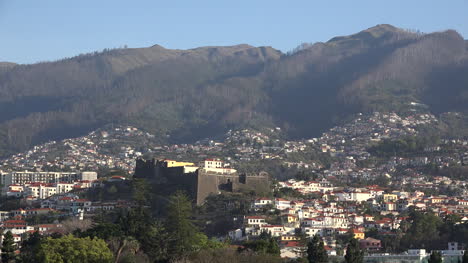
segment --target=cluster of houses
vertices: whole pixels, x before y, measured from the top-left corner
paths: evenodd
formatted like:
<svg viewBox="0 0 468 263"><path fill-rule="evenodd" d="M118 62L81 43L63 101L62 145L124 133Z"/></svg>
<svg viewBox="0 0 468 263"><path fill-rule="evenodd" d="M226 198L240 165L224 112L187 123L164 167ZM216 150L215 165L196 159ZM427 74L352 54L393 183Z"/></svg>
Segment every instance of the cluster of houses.
<svg viewBox="0 0 468 263"><path fill-rule="evenodd" d="M82 199L75 195L71 194L65 195L59 195L53 196L40 202L41 209L51 209L68 213L68 215L75 215L82 219L84 213L88 214L92 214L98 212L104 211L108 211L112 210L116 208L122 208L131 206L131 203L127 201L119 200L103 202L99 201L97 202L93 202L87 199Z"/></svg>
<svg viewBox="0 0 468 263"><path fill-rule="evenodd" d="M373 167L356 167L356 161L368 160L371 155L368 151L369 146L385 139L399 139L404 137L417 135L419 127L424 126L431 125L438 122L437 118L430 114L417 114L401 117L394 113L383 113L375 112L370 115L363 115L343 125L335 127L324 133L321 137L310 140L321 149L320 151L328 153L332 156L338 157L340 161L323 173L326 175L347 175L357 177L361 176L374 177L384 173L394 172L396 168L416 168L423 167L429 164L433 164L440 167L446 167L452 164L464 164L463 159L466 155L468 151L468 141L459 139L455 140L451 139L445 139L441 140L441 145L450 145L451 151L443 151L439 145L429 146L424 149L424 151L414 156L407 157L395 156L391 157L383 164Z"/></svg>
<svg viewBox="0 0 468 263"><path fill-rule="evenodd" d="M69 183L64 182L54 183L42 183L38 182L30 183L26 183L21 185L17 184L9 185L6 194L7 197L15 197L19 198L24 197L28 200L45 199L57 194L67 193L77 189L84 189L88 188L93 187L96 183L92 181L87 181L86 180L82 181Z"/></svg>
<svg viewBox="0 0 468 263"><path fill-rule="evenodd" d="M93 187L99 184L96 172L83 172L79 173L73 172L41 172L19 171L12 171L6 173L0 172L1 183L4 187L3 192L8 197L26 198L28 200L44 199L57 194L67 193L77 189L84 189Z"/></svg>
<svg viewBox="0 0 468 263"><path fill-rule="evenodd" d="M343 234L351 234L358 239L362 249L375 252L383 250L381 240L365 236L366 230L374 229L381 234L391 236L395 233L391 231L399 229L400 225L407 218L399 215L411 206L423 210L430 209L442 217L448 214L460 214L463 222L468 222L468 200L453 197L441 196L425 196L423 192L386 191L374 185L363 188L349 188L333 187L328 181L302 181L290 180L277 185L282 188L286 186L304 194L316 193L317 198L311 199L258 198L252 204L253 215L245 216L242 226L229 232L230 240L241 241L257 237L266 232L279 239L284 257L298 257L303 249L298 241L298 231L307 238L318 234L323 238L327 251L331 255L336 255L338 247L336 237Z"/></svg>
<svg viewBox="0 0 468 263"><path fill-rule="evenodd" d="M29 225L25 220L21 219L10 219L1 222L0 226L5 233L9 231L13 234L15 243L19 244L24 236L27 234L30 234L37 231L41 234L45 234L49 233L58 232L57 230L63 226L60 224L47 224ZM2 238L3 240L3 235Z"/></svg>
<svg viewBox="0 0 468 263"><path fill-rule="evenodd" d="M332 128L320 137L307 140L285 141L281 139L281 128L276 128L260 132L247 129L227 132L224 140L219 142L207 139L191 144L159 145L155 136L130 126L112 128L91 132L87 136L39 145L26 152L14 155L0 163L0 168L9 172L0 172L2 194L11 197L21 197L31 202L41 203L39 208L0 212L1 227L5 230L11 230L17 240L30 231L54 231L60 228L60 224L42 225L28 225L24 219L36 215L66 214L82 218L84 214L128 206L127 202L92 202L79 198L71 193L75 190L97 187L100 183L95 172L101 167L118 168L130 174L134 171L136 158L149 153L159 158L192 159L194 155L211 163L204 163L204 169L210 169L236 171L223 165L219 159L208 159L214 156L221 156L233 165L254 160L280 160L283 166L315 171L319 179L315 181L290 180L278 183L278 188L291 188L304 196L315 197L310 199L259 198L252 203L253 215L245 216L242 226L229 232L230 239L237 241L253 238L266 231L280 240L283 257L295 257L302 251L296 234L297 228L305 236L322 235L329 255L337 255L336 235L350 233L360 240L361 247L370 251L380 251L383 247L381 241L364 235L367 229L376 229L380 234L392 235L392 230L398 229L402 221L407 220L399 214L412 206L418 209L430 209L440 216L455 213L461 215L463 221L468 221L468 193L466 181L441 176L429 177L420 169L432 165L443 167L468 164L468 141L464 139L443 139L440 145L426 147L423 152L413 156L393 156L373 165L363 165L372 155L367 151L370 145L386 139L395 139L417 134L420 126L431 125L439 121L432 114L416 113L402 117L395 113L375 113L362 115L343 125ZM403 189L409 185L413 191L393 191L374 185L359 188L336 187L337 183L355 180L371 180L382 176L388 179L394 189ZM297 161L293 153L305 153L309 152L330 156L332 161L327 168L318 160ZM442 188L447 186L458 195L454 197L438 195L425 195L421 190ZM53 170L71 170L79 172L44 172ZM116 177L109 180L122 180L126 178ZM366 210L379 215L372 217ZM185 165L194 169L195 163ZM400 174L395 181L397 169Z"/></svg>
<svg viewBox="0 0 468 263"><path fill-rule="evenodd" d="M223 140L217 141L206 139L190 144L160 145L153 135L130 126L115 127L95 131L82 137L47 143L37 146L26 152L14 155L2 162L1 166L21 170L29 169L37 171L55 169L61 170L68 169L80 171L91 170L97 171L99 167L116 168L132 173L134 169L134 159L146 154L154 155L158 159L193 159L194 154L201 160L215 156L221 156L235 166L237 162L242 162L261 159L282 160L284 166L315 170L324 169L324 164L316 160L298 162L288 157L293 153L305 153L309 152L326 153L338 159L329 169L321 172L326 176L350 176L355 178L364 177L373 178L383 173L392 173L398 167L418 168L431 163L442 167L457 163L461 164L468 163L468 140L442 140L443 144L455 145L456 152L442 151L440 146L427 147L423 155L411 157L393 157L383 164L373 167L357 167L356 162L368 159L372 155L367 151L370 144L386 139L396 139L411 135L417 135L419 127L439 122L433 114L417 113L403 117L395 113L383 113L375 112L367 115L359 114L354 120L331 129L318 138L303 140L286 141L282 139L281 128L266 129L262 132L248 129L227 131Z"/></svg>
<svg viewBox="0 0 468 263"><path fill-rule="evenodd" d="M70 169L76 171L95 171L102 167L106 167L112 169L117 168L131 173L134 169L134 159L144 154L136 148L144 148L145 144L150 144L153 140L155 136L130 126L118 127L94 131L85 136L59 141L52 141L34 147L28 151L16 154L1 162L0 165L7 167L13 170L23 170L46 171L51 169L62 170Z"/></svg>
<svg viewBox="0 0 468 263"><path fill-rule="evenodd" d="M59 222L59 218L73 218L76 220L84 220L86 215L88 217L94 214L112 210L118 208L124 208L132 206L131 202L119 200L103 202L93 202L89 200L80 198L76 195L71 193L57 194L42 200L37 200L31 204L34 206L39 206L41 207L21 209L23 208L7 211L0 211L0 229L4 232L0 237L0 243L3 238L3 235L9 231L13 234L14 240L18 248L20 249L21 241L29 235L35 232L38 232L43 235L49 235L55 233L64 233L67 231L64 225ZM54 223L44 224L35 224L33 218L38 217Z"/></svg>
<svg viewBox="0 0 468 263"><path fill-rule="evenodd" d="M22 209L23 208L6 211L0 211L0 226L3 234L0 239L10 230L19 249L20 243L27 235L37 231L42 234L57 232L62 231L62 225L58 223L59 218L66 217L74 217L80 220L84 220L84 213L92 213L97 210L109 210L120 204L117 201L111 204L93 203L91 201L78 198L73 192L77 192L88 188L100 186L101 182L97 180L97 172L42 172L20 171L12 171L8 172L0 172L0 178L3 186L2 193L6 198L17 198L25 201L28 208ZM37 222L48 221L57 222L53 224L33 224L28 222L34 221L33 218L43 218Z"/></svg>
<svg viewBox="0 0 468 263"><path fill-rule="evenodd" d="M320 138L313 139L321 148L322 152L328 152L334 155L341 155L345 154L360 159L365 159L369 156L365 149L372 143L380 141L384 139L397 139L405 136L416 135L419 126L428 125L438 122L437 118L431 114L417 113L404 117L402 117L395 113L385 113L375 112L369 115L360 115L352 121L340 126L337 126L324 133Z"/></svg>

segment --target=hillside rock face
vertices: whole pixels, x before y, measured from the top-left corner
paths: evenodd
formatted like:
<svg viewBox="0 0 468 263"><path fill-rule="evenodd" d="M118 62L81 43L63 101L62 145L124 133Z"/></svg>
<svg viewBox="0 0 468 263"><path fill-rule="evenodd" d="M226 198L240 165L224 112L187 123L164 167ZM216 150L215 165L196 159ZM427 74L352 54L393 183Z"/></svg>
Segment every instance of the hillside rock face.
<svg viewBox="0 0 468 263"><path fill-rule="evenodd" d="M218 134L229 128L275 126L283 127L290 136L301 137L313 136L353 113L370 111L405 110L412 101L426 103L432 112L459 111L466 112L468 103L468 42L453 30L428 34L410 32L387 25L379 25L349 36L336 37L327 42L302 45L292 53L284 54L270 47L253 47L245 44L225 47L204 47L187 50L170 50L157 45L147 48L109 50L99 53L83 55L55 62L26 65L0 63L0 155L18 151L47 140L76 136L110 123L118 123L134 125L175 141L191 140Z"/></svg>

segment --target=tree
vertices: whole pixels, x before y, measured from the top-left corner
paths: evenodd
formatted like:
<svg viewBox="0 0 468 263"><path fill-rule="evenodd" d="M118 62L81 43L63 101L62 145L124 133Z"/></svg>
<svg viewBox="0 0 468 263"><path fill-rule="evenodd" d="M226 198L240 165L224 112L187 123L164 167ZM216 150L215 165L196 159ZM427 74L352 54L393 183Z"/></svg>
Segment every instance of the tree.
<svg viewBox="0 0 468 263"><path fill-rule="evenodd" d="M428 263L442 263L442 258L441 253L437 251L433 251L431 254L429 260L428 258Z"/></svg>
<svg viewBox="0 0 468 263"><path fill-rule="evenodd" d="M308 258L309 262L324 263L328 262L328 256L326 251L324 247L324 243L318 235L315 235L309 242L307 246L307 260Z"/></svg>
<svg viewBox="0 0 468 263"><path fill-rule="evenodd" d="M136 178L132 180L133 200L134 200L141 206L148 204L150 200L150 186L148 182L144 179L138 178Z"/></svg>
<svg viewBox="0 0 468 263"><path fill-rule="evenodd" d="M36 262L53 263L57 263L68 262L73 263L77 262L100 263L111 263L113 259L113 255L104 240L97 238L92 239L88 237L84 238L78 238L71 235L67 235L60 238L53 239L49 237L43 240L39 246L36 256Z"/></svg>
<svg viewBox="0 0 468 263"><path fill-rule="evenodd" d="M280 249L278 243L274 238L270 238L268 245L267 252L267 254L276 255L280 256Z"/></svg>
<svg viewBox="0 0 468 263"><path fill-rule="evenodd" d="M306 255L308 247L308 237L302 232L300 228L296 228L298 229L295 229L295 237L296 237L299 244L298 253L300 254L300 258L307 262Z"/></svg>
<svg viewBox="0 0 468 263"><path fill-rule="evenodd" d="M130 255L134 255L133 256L138 252L140 248L140 244L135 238L131 237L117 237L113 238L109 241L110 245L114 248L116 256L115 257L115 263L120 262L121 255L122 255L124 251L129 252L126 254Z"/></svg>
<svg viewBox="0 0 468 263"><path fill-rule="evenodd" d="M345 262L348 263L362 263L363 261L364 254L361 250L359 246L358 240L354 238L352 238L349 243L347 247L347 249L345 257Z"/></svg>
<svg viewBox="0 0 468 263"><path fill-rule="evenodd" d="M113 237L119 237L123 236L123 233L119 225L110 223L100 223L95 225L91 228L85 231L80 234L80 237L89 237L93 238L96 237L104 240L108 240L112 238Z"/></svg>
<svg viewBox="0 0 468 263"><path fill-rule="evenodd" d="M34 261L34 257L37 252L37 250L43 237L42 237L38 231L36 231L29 235L27 239L23 240L21 248L20 258L18 260L19 262L23 262L25 263Z"/></svg>
<svg viewBox="0 0 468 263"><path fill-rule="evenodd" d="M192 254L189 258L190 262L197 263L208 263L206 262L215 263L240 263L238 262L247 263L277 263L284 262L279 256L266 254L261 254L250 251L244 251L241 253L239 253L235 250L228 248L221 248L219 249L206 249Z"/></svg>
<svg viewBox="0 0 468 263"><path fill-rule="evenodd" d="M1 258L2 258L2 263L6 263L10 262L15 259L15 253L16 247L14 241L13 235L10 230L4 236L3 238Z"/></svg>
<svg viewBox="0 0 468 263"><path fill-rule="evenodd" d="M174 259L186 257L189 253L199 249L200 239L203 235L192 222L192 204L186 195L182 192L178 191L169 198L169 203L166 222L166 228L169 234L168 247L169 256Z"/></svg>
<svg viewBox="0 0 468 263"><path fill-rule="evenodd" d="M137 237L146 231L147 226L152 224L153 220L151 216L148 208L140 206L138 206L129 210L126 215L122 216L118 219L119 224L125 235Z"/></svg>
<svg viewBox="0 0 468 263"><path fill-rule="evenodd" d="M103 239L108 242L111 249L117 256L120 255L120 261L126 262L128 260L147 255L150 258L155 262L166 262L168 259L168 241L170 236L164 225L159 221L155 221L151 216L147 208L139 206L123 212L117 219L115 224L109 223L100 223L96 225L84 232L80 233L80 237L97 237Z"/></svg>
<svg viewBox="0 0 468 263"><path fill-rule="evenodd" d="M112 195L113 195L118 192L118 190L116 186L115 185L111 185L111 187L107 189L107 192Z"/></svg>
<svg viewBox="0 0 468 263"><path fill-rule="evenodd" d="M443 221L437 216L431 212L423 213L418 211L410 212L410 220L412 221L411 225L406 233L403 237L401 242L402 248L408 248L419 247L429 249L433 249L437 248L441 237L439 228L443 225Z"/></svg>
<svg viewBox="0 0 468 263"><path fill-rule="evenodd" d="M80 232L85 231L92 227L92 223L94 223L89 219L80 220L77 218L71 218L61 221L62 228L56 230L61 232L60 233L64 234L64 235L73 233L76 231Z"/></svg>
<svg viewBox="0 0 468 263"><path fill-rule="evenodd" d="M148 256L156 262L162 262L167 261L169 256L168 253L168 247L169 245L167 241L169 239L169 235L166 230L164 226L161 222L157 221L155 223L148 227L147 231L142 235L139 239L142 245L142 248Z"/></svg>
<svg viewBox="0 0 468 263"><path fill-rule="evenodd" d="M462 263L468 263L468 250L466 250L465 249L464 254L462 258Z"/></svg>
<svg viewBox="0 0 468 263"><path fill-rule="evenodd" d="M280 249L276 240L275 239L270 237L270 238L244 242L243 245L244 249L240 249L240 251L251 251L256 252L261 254L280 255Z"/></svg>

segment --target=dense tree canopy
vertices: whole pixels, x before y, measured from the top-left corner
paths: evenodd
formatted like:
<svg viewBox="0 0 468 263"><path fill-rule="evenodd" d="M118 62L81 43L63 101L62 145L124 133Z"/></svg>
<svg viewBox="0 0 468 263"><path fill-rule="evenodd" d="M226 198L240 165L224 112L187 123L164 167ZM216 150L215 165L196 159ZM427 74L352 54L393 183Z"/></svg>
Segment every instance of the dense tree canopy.
<svg viewBox="0 0 468 263"><path fill-rule="evenodd" d="M4 234L3 239L1 250L1 255L2 263L8 263L12 261L16 256L15 254L16 246L14 242L13 234L9 231Z"/></svg>
<svg viewBox="0 0 468 263"><path fill-rule="evenodd" d="M165 224L169 235L168 238L168 253L173 257L184 257L200 248L201 241L205 238L203 233L200 232L194 224L191 218L192 216L192 203L183 192L177 192L169 198L169 203L166 222Z"/></svg>
<svg viewBox="0 0 468 263"><path fill-rule="evenodd" d="M258 240L248 241L243 243L244 250L249 250L257 253L264 254L277 255L278 257L280 253L280 249L277 242L274 238L270 237L268 238L263 238Z"/></svg>
<svg viewBox="0 0 468 263"><path fill-rule="evenodd" d="M462 258L462 263L468 263L468 250L466 250L465 249L464 254Z"/></svg>
<svg viewBox="0 0 468 263"><path fill-rule="evenodd" d="M43 236L37 231L33 232L33 233L28 235L28 237L23 240L20 252L21 252L18 261L22 263L33 262L34 262L39 246L43 238Z"/></svg>
<svg viewBox="0 0 468 263"><path fill-rule="evenodd" d="M425 147L431 146L438 145L440 142L439 138L435 137L417 136L412 137L408 137L395 140L384 140L376 145L369 148L369 152L378 156L392 156L399 155L397 156L412 154L423 151Z"/></svg>
<svg viewBox="0 0 468 263"><path fill-rule="evenodd" d="M441 253L437 251L433 251L430 256L428 260L428 263L441 263L443 262Z"/></svg>
<svg viewBox="0 0 468 263"><path fill-rule="evenodd" d="M349 243L346 249L345 260L346 263L362 263L364 258L364 252L360 249L358 240L354 238L352 238Z"/></svg>
<svg viewBox="0 0 468 263"><path fill-rule="evenodd" d="M309 242L307 246L308 246L307 253L307 260L308 258L309 262L324 263L328 262L328 256L326 251L324 247L324 243L318 235L315 235Z"/></svg>
<svg viewBox="0 0 468 263"><path fill-rule="evenodd" d="M113 260L113 255L104 240L97 238L92 239L88 237L84 238L79 238L72 235L68 235L60 238L47 238L43 240L39 246L36 257L37 262L52 263L62 263L66 262L73 263L111 263Z"/></svg>

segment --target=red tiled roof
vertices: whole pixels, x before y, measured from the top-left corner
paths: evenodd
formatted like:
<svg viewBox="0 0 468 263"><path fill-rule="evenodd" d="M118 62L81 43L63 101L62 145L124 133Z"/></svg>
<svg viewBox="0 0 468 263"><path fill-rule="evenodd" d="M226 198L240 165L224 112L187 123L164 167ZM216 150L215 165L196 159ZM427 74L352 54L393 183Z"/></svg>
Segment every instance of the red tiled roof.
<svg viewBox="0 0 468 263"><path fill-rule="evenodd" d="M85 199L76 199L75 202L88 202L91 200Z"/></svg>
<svg viewBox="0 0 468 263"><path fill-rule="evenodd" d="M300 243L297 241L283 241L280 243L286 247L301 247Z"/></svg>

